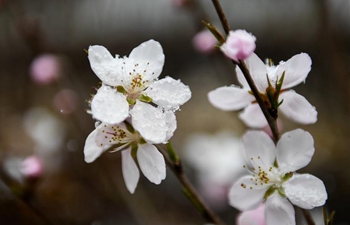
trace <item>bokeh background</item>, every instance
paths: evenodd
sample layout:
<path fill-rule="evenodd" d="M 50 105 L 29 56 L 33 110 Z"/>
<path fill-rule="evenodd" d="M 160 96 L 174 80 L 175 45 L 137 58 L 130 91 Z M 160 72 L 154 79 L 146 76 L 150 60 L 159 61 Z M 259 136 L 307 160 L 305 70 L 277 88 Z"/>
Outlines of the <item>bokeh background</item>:
<path fill-rule="evenodd" d="M 185 158 L 186 144 L 196 132 L 212 136 L 226 129 L 240 137 L 247 128 L 237 118 L 238 112 L 224 112 L 212 107 L 207 100 L 207 92 L 223 85 L 237 84 L 234 65 L 217 51 L 203 53 L 194 46 L 193 37 L 203 29 L 202 19 L 209 21 L 222 30 L 217 16 L 210 0 L 199 0 L 188 3 L 184 0 L 98 0 L 0 0 L 0 161 L 1 165 L 0 196 L 0 224 L 78 224 L 105 225 L 109 224 L 128 225 L 179 225 L 205 224 L 203 220 L 182 193 L 180 185 L 169 169 L 166 178 L 159 186 L 151 184 L 142 175 L 135 193 L 131 195 L 125 187 L 121 172 L 120 153 L 106 153 L 93 163 L 84 163 L 83 150 L 86 137 L 94 128 L 94 121 L 86 111 L 90 97 L 99 81 L 90 68 L 85 49 L 94 44 L 105 45 L 113 54 L 126 55 L 144 40 L 155 39 L 162 44 L 166 58 L 162 76 L 170 75 L 189 85 L 192 91 L 192 99 L 177 112 L 178 128 L 172 140 L 174 147 Z M 335 225 L 349 225 L 350 183 L 350 124 L 349 119 L 350 91 L 350 0 L 309 0 L 305 1 L 285 0 L 221 0 L 232 29 L 246 29 L 257 37 L 257 54 L 263 59 L 269 57 L 277 63 L 301 52 L 307 52 L 313 60 L 312 69 L 305 83 L 294 89 L 305 96 L 318 110 L 318 123 L 302 127 L 282 118 L 283 130 L 288 131 L 300 127 L 311 132 L 315 140 L 316 151 L 312 162 L 300 172 L 313 173 L 324 181 L 329 195 L 326 206 L 329 211 L 336 210 Z M 20 169 L 22 160 L 35 155 L 40 162 L 44 172 L 37 178 L 27 179 Z M 230 224 L 234 224 L 238 212 L 225 202 L 219 207 L 204 196 L 221 216 Z M 186 171 L 195 185 L 201 189 L 196 177 L 199 172 L 184 158 Z M 219 142 L 215 148 L 221 149 Z"/>

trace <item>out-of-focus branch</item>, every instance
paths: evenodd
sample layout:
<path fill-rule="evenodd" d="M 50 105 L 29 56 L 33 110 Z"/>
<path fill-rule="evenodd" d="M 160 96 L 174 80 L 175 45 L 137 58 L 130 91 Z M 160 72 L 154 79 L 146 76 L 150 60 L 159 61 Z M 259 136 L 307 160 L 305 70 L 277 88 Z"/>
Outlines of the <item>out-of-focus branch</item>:
<path fill-rule="evenodd" d="M 29 183 L 28 183 L 27 187 L 23 186 L 20 183 L 13 179 L 4 172 L 2 168 L 0 168 L 0 178 L 2 181 L 8 188 L 11 192 L 10 193 L 19 201 L 25 205 L 28 210 L 32 212 L 35 216 L 42 220 L 45 224 L 50 225 L 54 225 L 53 221 L 49 219 L 46 215 L 33 205 L 32 201 L 33 197 L 33 193 Z"/>
<path fill-rule="evenodd" d="M 226 225 L 218 215 L 208 207 L 198 193 L 189 180 L 185 174 L 180 160 L 178 156 L 176 156 L 176 161 L 174 161 L 175 158 L 168 153 L 169 151 L 174 153 L 172 147 L 168 145 L 171 149 L 167 151 L 162 145 L 157 145 L 158 150 L 162 153 L 165 159 L 167 165 L 171 170 L 182 185 L 183 191 L 186 196 L 189 200 L 196 208 L 197 210 L 206 221 L 218 225 Z M 169 158 L 169 154 L 170 156 L 172 158 Z"/>

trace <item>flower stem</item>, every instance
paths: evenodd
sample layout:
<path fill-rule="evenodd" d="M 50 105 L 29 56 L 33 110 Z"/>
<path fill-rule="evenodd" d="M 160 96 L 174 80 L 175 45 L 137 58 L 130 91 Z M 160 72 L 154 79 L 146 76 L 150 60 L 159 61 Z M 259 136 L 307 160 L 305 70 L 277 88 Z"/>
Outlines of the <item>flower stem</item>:
<path fill-rule="evenodd" d="M 235 64 L 240 68 L 249 86 L 265 117 L 269 125 L 273 135 L 275 143 L 279 140 L 280 136 L 276 120 L 269 112 L 251 76 L 248 68 L 243 60 L 239 60 L 239 62 L 231 61 Z M 225 31 L 225 32 L 227 36 L 230 30 L 230 27 L 220 4 L 219 0 L 212 0 L 212 2 L 220 19 L 222 25 Z"/>
<path fill-rule="evenodd" d="M 165 159 L 167 165 L 171 170 L 182 185 L 183 191 L 186 196 L 189 200 L 196 208 L 197 210 L 206 221 L 206 222 L 211 223 L 218 225 L 226 225 L 218 215 L 208 207 L 191 183 L 185 174 L 179 157 L 176 154 L 176 162 L 169 158 L 168 152 L 176 153 L 175 152 L 172 147 L 168 147 L 172 145 L 167 145 L 167 151 L 162 145 L 157 145 L 158 150 L 162 153 Z"/>
<path fill-rule="evenodd" d="M 277 121 L 269 112 L 266 106 L 264 101 L 260 95 L 258 90 L 254 82 L 246 65 L 244 61 L 240 60 L 238 64 L 237 64 L 241 70 L 249 86 L 264 115 L 269 125 L 273 135 L 275 143 L 277 143 L 280 137 L 280 134 L 277 125 Z"/>
<path fill-rule="evenodd" d="M 224 12 L 219 1 L 220 0 L 212 0 L 214 6 L 218 15 L 222 25 L 224 29 L 226 34 L 228 34 L 231 29 L 229 25 Z"/>

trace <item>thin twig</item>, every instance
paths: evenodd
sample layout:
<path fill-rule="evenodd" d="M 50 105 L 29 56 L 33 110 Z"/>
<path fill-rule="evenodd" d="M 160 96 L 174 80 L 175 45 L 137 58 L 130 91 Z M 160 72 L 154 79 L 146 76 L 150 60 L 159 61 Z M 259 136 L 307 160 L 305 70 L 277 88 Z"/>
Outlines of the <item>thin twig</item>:
<path fill-rule="evenodd" d="M 231 29 L 229 25 L 223 10 L 219 1 L 220 0 L 212 0 L 214 6 L 218 15 L 222 25 L 224 29 L 226 34 L 228 34 Z"/>
<path fill-rule="evenodd" d="M 246 65 L 244 61 L 240 60 L 239 59 L 239 63 L 232 61 L 235 64 L 240 68 L 249 86 L 264 115 L 269 125 L 274 137 L 275 142 L 279 141 L 280 136 L 277 125 L 276 119 L 272 117 L 267 108 L 250 74 L 249 70 Z M 223 11 L 221 6 L 219 0 L 212 0 L 214 6 L 219 17 L 226 34 L 227 36 L 230 30 L 230 27 L 228 23 L 224 12 Z"/>
<path fill-rule="evenodd" d="M 238 64 L 237 64 L 241 70 L 250 88 L 264 115 L 269 125 L 273 135 L 276 144 L 280 137 L 280 134 L 277 125 L 276 119 L 273 118 L 266 107 L 266 106 L 256 86 L 244 61 L 240 60 Z"/>
<path fill-rule="evenodd" d="M 197 210 L 206 221 L 217 225 L 226 225 L 216 213 L 209 208 L 200 196 L 196 190 L 188 179 L 183 170 L 183 168 L 180 160 L 179 159 L 175 165 L 169 157 L 167 152 L 162 146 L 158 145 L 157 146 L 158 150 L 162 153 L 165 159 L 167 166 L 169 167 L 181 184 L 183 188 L 184 193 L 186 196 L 196 208 Z"/>

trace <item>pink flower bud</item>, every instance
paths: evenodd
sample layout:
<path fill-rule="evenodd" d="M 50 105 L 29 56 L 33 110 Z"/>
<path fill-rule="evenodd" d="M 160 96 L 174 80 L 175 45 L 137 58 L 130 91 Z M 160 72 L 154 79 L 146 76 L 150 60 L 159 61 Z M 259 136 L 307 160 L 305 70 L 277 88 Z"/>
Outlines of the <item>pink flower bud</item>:
<path fill-rule="evenodd" d="M 44 170 L 44 167 L 42 162 L 41 159 L 36 156 L 33 155 L 28 157 L 23 161 L 22 161 L 20 169 L 21 173 L 27 178 L 36 178 L 41 176 Z"/>
<path fill-rule="evenodd" d="M 237 219 L 237 225 L 266 225 L 265 220 L 264 209 L 265 211 L 265 205 L 263 204 L 257 208 L 253 210 L 245 211 L 240 214 Z"/>
<path fill-rule="evenodd" d="M 207 30 L 205 30 L 200 32 L 195 35 L 192 41 L 194 47 L 198 52 L 206 54 L 212 53 L 215 49 L 215 45 L 219 44 L 218 43 L 218 42 L 211 32 Z"/>
<path fill-rule="evenodd" d="M 241 60 L 243 60 L 249 57 L 254 51 L 256 47 L 255 43 L 256 39 L 252 34 L 244 30 L 237 30 L 235 31 L 230 31 L 226 41 L 221 47 L 221 49 L 226 56 L 231 59 L 236 61 Z"/>
<path fill-rule="evenodd" d="M 55 55 L 47 54 L 43 54 L 34 59 L 31 65 L 30 70 L 30 74 L 33 81 L 38 84 L 43 85 L 49 84 L 58 79 L 58 78 L 60 74 L 60 63 L 58 59 Z"/>

